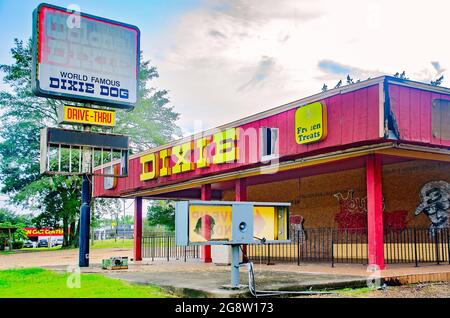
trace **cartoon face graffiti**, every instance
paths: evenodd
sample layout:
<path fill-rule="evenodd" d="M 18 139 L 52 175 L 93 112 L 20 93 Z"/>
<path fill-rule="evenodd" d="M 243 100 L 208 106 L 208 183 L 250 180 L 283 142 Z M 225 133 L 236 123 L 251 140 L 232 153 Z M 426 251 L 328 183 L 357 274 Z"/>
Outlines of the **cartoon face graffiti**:
<path fill-rule="evenodd" d="M 422 213 L 426 214 L 432 223 L 430 226 L 431 229 L 435 229 L 446 228 L 450 226 L 449 218 L 450 214 L 450 184 L 445 181 L 432 181 L 425 184 L 420 191 L 421 202 L 414 212 L 416 216 Z"/>

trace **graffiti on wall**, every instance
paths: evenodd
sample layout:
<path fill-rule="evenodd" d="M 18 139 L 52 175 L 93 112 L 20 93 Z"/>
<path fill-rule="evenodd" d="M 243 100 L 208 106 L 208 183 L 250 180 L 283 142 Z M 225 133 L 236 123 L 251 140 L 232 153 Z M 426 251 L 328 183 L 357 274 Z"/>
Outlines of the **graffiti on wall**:
<path fill-rule="evenodd" d="M 303 225 L 304 220 L 303 216 L 299 215 L 290 215 L 289 218 L 290 229 L 290 233 L 289 236 L 292 242 L 297 243 L 304 243 L 305 239 L 305 235 Z"/>
<path fill-rule="evenodd" d="M 334 194 L 333 196 L 337 198 L 340 206 L 340 210 L 335 216 L 335 220 L 339 228 L 351 229 L 358 228 L 365 228 L 367 223 L 367 207 L 366 198 L 362 198 L 354 197 L 354 190 L 350 189 L 345 196 L 340 192 Z"/>
<path fill-rule="evenodd" d="M 417 216 L 423 213 L 428 216 L 431 222 L 430 229 L 438 229 L 450 227 L 450 223 L 449 219 L 450 213 L 450 184 L 445 181 L 432 181 L 425 184 L 420 191 L 420 198 L 421 202 L 415 210 L 415 215 Z"/>
<path fill-rule="evenodd" d="M 346 196 L 340 192 L 334 194 L 334 196 L 338 201 L 340 206 L 340 210 L 335 216 L 335 221 L 339 229 L 346 229 L 367 228 L 367 197 L 358 198 L 354 196 L 354 190 L 348 189 Z M 383 214 L 383 224 L 385 228 L 404 229 L 408 223 L 407 218 L 408 212 L 405 210 L 385 211 L 384 197 L 382 206 Z"/>

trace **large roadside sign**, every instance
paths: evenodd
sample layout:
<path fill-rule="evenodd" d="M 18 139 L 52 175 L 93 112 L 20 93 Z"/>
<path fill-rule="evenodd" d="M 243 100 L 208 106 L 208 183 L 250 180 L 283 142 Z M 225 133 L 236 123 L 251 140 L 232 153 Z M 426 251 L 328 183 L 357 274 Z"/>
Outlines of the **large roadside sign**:
<path fill-rule="evenodd" d="M 132 108 L 137 101 L 140 43 L 140 30 L 135 26 L 69 10 L 48 4 L 42 4 L 33 12 L 33 61 L 32 84 L 34 93 L 39 96 L 76 101 L 118 108 Z"/>

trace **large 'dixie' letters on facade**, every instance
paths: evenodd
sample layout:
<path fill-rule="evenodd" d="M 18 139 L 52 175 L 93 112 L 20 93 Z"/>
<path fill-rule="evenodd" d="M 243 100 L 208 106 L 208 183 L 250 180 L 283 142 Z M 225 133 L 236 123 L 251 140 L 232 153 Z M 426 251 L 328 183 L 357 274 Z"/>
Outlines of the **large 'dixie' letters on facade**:
<path fill-rule="evenodd" d="M 239 153 L 237 145 L 238 137 L 238 130 L 234 128 L 219 132 L 207 137 L 204 137 L 155 152 L 140 157 L 141 168 L 140 181 L 146 181 L 175 174 L 191 171 L 197 168 L 199 169 L 208 167 L 212 164 L 220 164 L 233 162 L 238 159 Z"/>

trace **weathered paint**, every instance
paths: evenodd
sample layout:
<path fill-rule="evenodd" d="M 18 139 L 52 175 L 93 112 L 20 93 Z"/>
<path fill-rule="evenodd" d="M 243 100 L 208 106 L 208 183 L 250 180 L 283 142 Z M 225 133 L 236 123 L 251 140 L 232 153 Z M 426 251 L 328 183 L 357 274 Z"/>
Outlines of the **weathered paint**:
<path fill-rule="evenodd" d="M 103 177 L 95 177 L 94 186 L 94 196 L 118 196 L 124 193 L 131 193 L 142 189 L 165 185 L 213 174 L 217 174 L 247 167 L 260 163 L 260 147 L 259 143 L 260 127 L 279 128 L 279 156 L 281 161 L 290 158 L 304 155 L 311 152 L 324 151 L 328 148 L 337 148 L 365 141 L 379 141 L 379 91 L 378 84 L 355 91 L 336 95 L 321 100 L 327 107 L 327 126 L 328 136 L 322 141 L 306 144 L 297 144 L 295 136 L 295 114 L 298 107 L 258 120 L 244 124 L 236 128 L 238 139 L 235 146 L 238 150 L 237 156 L 241 159 L 236 162 L 211 164 L 207 166 L 165 176 L 161 175 L 147 180 L 141 180 L 141 176 L 143 164 L 140 157 L 131 157 L 129 165 L 129 177 L 118 179 L 116 188 L 111 190 L 104 190 Z M 154 157 L 147 152 L 143 155 L 149 160 L 155 160 L 161 155 L 155 153 Z M 169 169 L 173 169 L 174 162 L 179 162 L 178 158 L 171 157 Z M 258 142 L 249 142 L 249 136 L 256 136 Z M 159 167 L 162 161 L 158 161 Z M 253 152 L 250 147 L 254 147 Z M 153 177 L 151 172 L 149 177 Z"/>
<path fill-rule="evenodd" d="M 432 131 L 432 106 L 433 100 L 437 99 L 450 100 L 450 95 L 433 92 L 410 87 L 403 86 L 390 83 L 388 87 L 388 91 L 390 100 L 390 105 L 394 118 L 398 127 L 399 139 L 403 141 L 415 142 L 425 144 L 450 147 L 450 139 L 447 140 L 434 137 Z"/>
<path fill-rule="evenodd" d="M 367 221 L 368 243 L 368 257 L 369 265 L 375 265 L 381 270 L 385 268 L 384 251 L 383 225 L 382 180 L 382 173 L 381 156 L 378 154 L 374 154 L 367 157 L 366 171 L 367 207 Z"/>
<path fill-rule="evenodd" d="M 120 196 L 125 194 L 132 195 L 142 190 L 174 184 L 207 176 L 219 175 L 228 172 L 241 170 L 264 164 L 260 161 L 261 147 L 259 140 L 261 127 L 279 128 L 279 158 L 280 162 L 306 156 L 370 144 L 387 142 L 388 137 L 383 135 L 384 129 L 384 119 L 389 116 L 384 110 L 391 110 L 389 126 L 396 127 L 401 143 L 414 143 L 427 146 L 450 147 L 450 140 L 434 137 L 432 131 L 432 103 L 435 98 L 450 100 L 450 93 L 445 89 L 436 88 L 423 84 L 410 87 L 415 82 L 392 79 L 369 84 L 347 92 L 337 92 L 332 95 L 307 103 L 320 102 L 326 105 L 327 135 L 325 139 L 307 144 L 297 144 L 295 136 L 295 114 L 298 108 L 306 104 L 293 104 L 277 113 L 251 121 L 247 121 L 234 127 L 226 127 L 233 130 L 232 136 L 236 136 L 234 144 L 227 143 L 228 152 L 233 145 L 235 150 L 221 157 L 216 154 L 216 147 L 212 147 L 208 158 L 207 151 L 199 152 L 202 147 L 212 144 L 226 133 L 213 132 L 198 139 L 189 141 L 185 139 L 171 146 L 131 156 L 129 164 L 129 177 L 118 179 L 115 189 L 104 190 L 103 177 L 94 177 L 94 196 Z M 153 161 L 160 169 L 145 174 L 147 161 Z M 183 153 L 173 154 L 174 149 Z M 193 149 L 188 155 L 186 149 Z M 190 157 L 191 163 L 185 162 Z M 176 162 L 178 167 L 173 172 Z M 390 107 L 385 107 L 384 102 Z M 388 94 L 382 94 L 383 90 Z"/>

